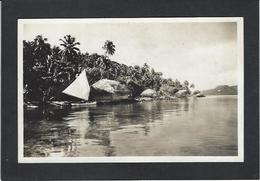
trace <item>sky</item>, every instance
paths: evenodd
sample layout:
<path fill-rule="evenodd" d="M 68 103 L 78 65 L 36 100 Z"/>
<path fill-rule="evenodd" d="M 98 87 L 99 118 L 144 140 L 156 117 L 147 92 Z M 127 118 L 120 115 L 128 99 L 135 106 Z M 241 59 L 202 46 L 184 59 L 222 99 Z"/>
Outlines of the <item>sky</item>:
<path fill-rule="evenodd" d="M 23 26 L 23 40 L 28 40 L 32 41 L 37 35 L 43 35 L 52 46 L 61 44 L 59 39 L 69 34 L 76 38 L 76 41 L 80 42 L 79 49 L 83 52 L 104 54 L 102 47 L 106 40 L 112 40 L 116 47 L 116 51 L 111 60 L 128 65 L 142 65 L 146 63 L 157 71 L 163 72 L 163 78 L 179 79 L 182 83 L 185 79 L 194 84 L 196 89 L 203 90 L 213 88 L 219 85 L 237 85 L 237 71 L 238 67 L 237 62 L 237 24 L 233 22 L 147 22 L 93 23 L 49 23 L 45 21 L 36 23 L 25 23 Z"/>

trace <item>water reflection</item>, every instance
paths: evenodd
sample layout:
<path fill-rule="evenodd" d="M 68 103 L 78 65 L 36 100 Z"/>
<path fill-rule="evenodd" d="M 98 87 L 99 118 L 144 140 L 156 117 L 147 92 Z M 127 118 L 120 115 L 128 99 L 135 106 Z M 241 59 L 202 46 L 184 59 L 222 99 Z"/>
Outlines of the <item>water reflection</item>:
<path fill-rule="evenodd" d="M 104 147 L 104 155 L 107 156 L 116 156 L 114 146 L 111 145 L 110 134 L 110 132 L 111 130 L 107 128 L 105 124 L 101 122 L 98 122 L 96 121 L 94 116 L 92 115 L 90 116 L 89 117 L 89 127 L 86 129 L 85 138 L 86 139 Z"/>
<path fill-rule="evenodd" d="M 54 157 L 97 156 L 139 156 L 146 155 L 150 156 L 171 155 L 189 155 L 193 156 L 200 155 L 237 155 L 236 110 L 236 99 L 220 99 L 220 97 L 215 99 L 184 99 L 172 101 L 157 101 L 129 104 L 109 105 L 105 105 L 94 107 L 63 110 L 52 109 L 48 108 L 42 111 L 28 111 L 25 113 L 24 130 L 24 152 L 25 156 L 34 157 Z"/>

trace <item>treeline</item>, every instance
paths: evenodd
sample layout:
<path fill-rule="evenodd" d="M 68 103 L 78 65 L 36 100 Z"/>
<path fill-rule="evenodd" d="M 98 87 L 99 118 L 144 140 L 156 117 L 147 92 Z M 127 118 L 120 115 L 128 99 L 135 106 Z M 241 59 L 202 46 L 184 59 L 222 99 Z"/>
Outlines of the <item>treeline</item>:
<path fill-rule="evenodd" d="M 60 46 L 51 46 L 47 41 L 47 39 L 38 34 L 33 41 L 23 41 L 23 55 L 24 77 L 24 97 L 25 101 L 47 101 L 58 94 L 75 79 L 75 78 L 84 68 L 86 71 L 90 85 L 91 85 L 101 79 L 107 79 L 116 80 L 128 86 L 128 87 L 132 92 L 134 96 L 138 96 L 144 90 L 149 88 L 155 90 L 162 95 L 174 95 L 178 90 L 185 89 L 188 91 L 190 87 L 194 87 L 194 83 L 190 85 L 188 81 L 181 82 L 177 80 L 172 80 L 171 78 L 165 79 L 161 72 L 157 72 L 151 67 L 145 63 L 143 66 L 136 65 L 134 66 L 128 66 L 124 64 L 120 64 L 114 61 L 111 61 L 109 57 L 115 53 L 116 48 L 112 41 L 107 40 L 102 48 L 103 48 L 105 52 L 104 55 L 84 53 L 77 47 L 80 43 L 76 41 L 74 37 L 67 35 L 62 39 L 60 39 Z"/>

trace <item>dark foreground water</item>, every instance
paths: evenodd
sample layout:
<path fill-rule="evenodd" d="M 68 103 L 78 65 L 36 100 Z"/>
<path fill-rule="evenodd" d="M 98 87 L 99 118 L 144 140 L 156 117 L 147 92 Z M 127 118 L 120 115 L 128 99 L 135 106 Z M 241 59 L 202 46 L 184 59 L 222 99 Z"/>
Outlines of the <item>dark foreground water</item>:
<path fill-rule="evenodd" d="M 212 96 L 204 98 L 194 98 L 171 101 L 159 101 L 113 105 L 105 105 L 86 108 L 82 108 L 66 110 L 56 110 L 50 109 L 46 111 L 29 111 L 25 113 L 24 128 L 24 155 L 27 157 L 51 157 L 118 156 L 233 156 L 237 155 L 237 96 Z"/>

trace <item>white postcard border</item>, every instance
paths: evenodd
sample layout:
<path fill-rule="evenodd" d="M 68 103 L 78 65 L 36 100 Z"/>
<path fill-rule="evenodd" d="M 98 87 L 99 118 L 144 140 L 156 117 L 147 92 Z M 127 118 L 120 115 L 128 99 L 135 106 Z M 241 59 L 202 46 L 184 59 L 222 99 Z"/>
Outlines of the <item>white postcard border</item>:
<path fill-rule="evenodd" d="M 244 38 L 244 26 L 242 17 L 225 17 L 203 18 L 197 17 L 199 18 L 109 18 L 95 19 L 96 18 L 75 19 L 18 19 L 18 56 L 18 80 L 18 118 L 18 163 L 120 163 L 163 162 L 244 162 Z M 142 156 L 108 157 L 40 157 L 42 158 L 34 157 L 24 157 L 24 129 L 23 131 L 24 126 L 23 94 L 23 49 L 22 51 L 23 43 L 23 25 L 27 23 L 41 24 L 44 23 L 52 24 L 81 23 L 130 23 L 156 23 L 160 22 L 171 23 L 200 22 L 237 22 L 237 51 L 238 75 L 238 150 L 238 156 Z"/>

